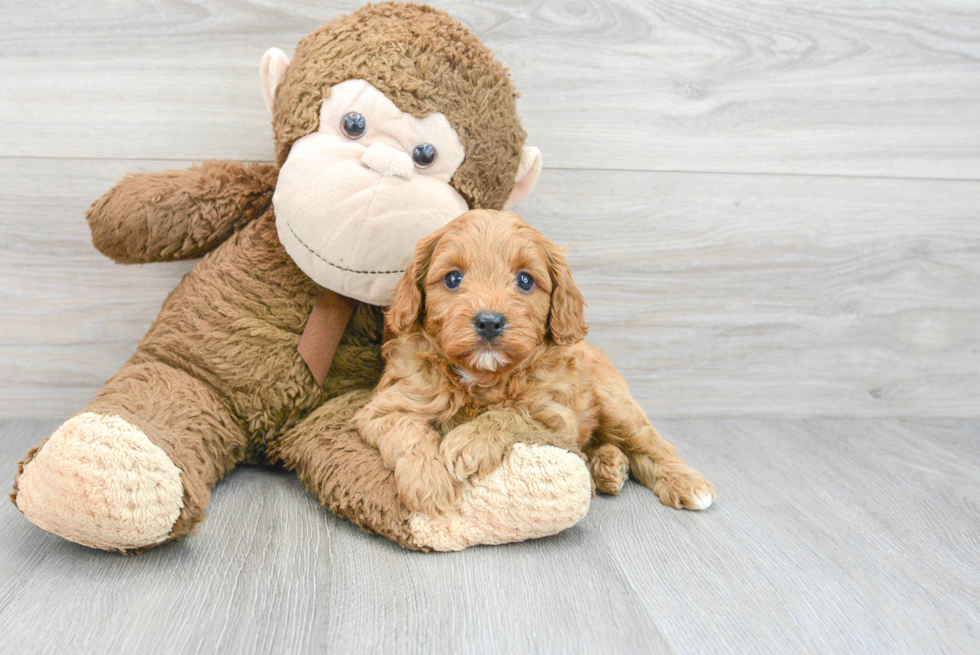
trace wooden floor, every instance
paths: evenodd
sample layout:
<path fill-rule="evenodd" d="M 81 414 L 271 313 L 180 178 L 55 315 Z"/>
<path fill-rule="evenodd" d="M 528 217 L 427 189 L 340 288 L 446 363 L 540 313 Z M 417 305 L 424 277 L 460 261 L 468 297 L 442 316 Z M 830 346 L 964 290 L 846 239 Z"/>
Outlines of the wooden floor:
<path fill-rule="evenodd" d="M 7 504 L 0 507 L 0 653 L 517 653 L 980 653 L 980 420 L 748 420 L 664 421 L 659 427 L 723 492 L 716 505 L 702 513 L 673 511 L 661 506 L 647 490 L 631 482 L 619 497 L 597 497 L 587 517 L 576 527 L 554 538 L 508 546 L 476 548 L 453 554 L 416 554 L 364 533 L 321 509 L 288 471 L 240 468 L 218 486 L 209 518 L 198 535 L 133 558 L 107 554 L 74 545 L 38 530 Z M 54 421 L 10 420 L 0 422 L 0 467 L 8 471 L 23 452 L 57 426 Z"/>

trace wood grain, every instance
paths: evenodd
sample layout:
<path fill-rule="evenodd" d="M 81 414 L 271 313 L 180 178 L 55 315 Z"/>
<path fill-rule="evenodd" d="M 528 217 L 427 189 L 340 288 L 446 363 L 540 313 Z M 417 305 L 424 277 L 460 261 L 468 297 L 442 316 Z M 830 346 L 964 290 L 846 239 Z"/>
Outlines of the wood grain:
<path fill-rule="evenodd" d="M 720 488 L 719 502 L 704 513 L 674 511 L 659 505 L 649 491 L 630 482 L 620 497 L 596 497 L 588 516 L 575 528 L 546 540 L 446 554 L 415 554 L 363 533 L 320 508 L 290 473 L 273 469 L 241 468 L 219 485 L 208 519 L 198 535 L 137 557 L 120 557 L 73 545 L 32 527 L 10 504 L 0 504 L 0 630 L 3 652 L 274 653 L 314 652 L 459 653 L 861 653 L 976 652 L 980 647 L 980 483 L 980 424 L 975 420 L 771 420 L 663 421 L 658 426 Z M 0 466 L 9 471 L 26 449 L 56 427 L 56 421 L 0 421 Z"/>
<path fill-rule="evenodd" d="M 657 417 L 746 416 L 980 416 L 980 232 L 978 183 L 776 176 L 546 171 L 534 195 L 519 208 L 525 217 L 559 243 L 568 243 L 575 276 L 589 304 L 590 341 L 607 349 L 650 414 Z M 113 264 L 92 249 L 83 210 L 127 171 L 162 169 L 173 164 L 153 161 L 0 160 L 0 377 L 0 415 L 62 417 L 80 409 L 127 358 L 190 263 L 122 267 Z"/>
<path fill-rule="evenodd" d="M 875 4 L 854 0 L 829 3 L 753 2 L 746 0 L 551 0 L 480 2 L 435 2 L 471 26 L 510 68 L 523 96 L 520 107 L 532 143 L 542 149 L 548 167 L 586 169 L 738 172 L 980 179 L 980 4 L 942 0 L 906 0 Z M 258 86 L 257 68 L 262 52 L 274 45 L 290 53 L 297 40 L 323 21 L 361 5 L 361 1 L 232 3 L 219 0 L 124 0 L 111 3 L 83 2 L 7 3 L 0 29 L 0 156 L 195 159 L 214 157 L 271 160 L 271 133 Z"/>

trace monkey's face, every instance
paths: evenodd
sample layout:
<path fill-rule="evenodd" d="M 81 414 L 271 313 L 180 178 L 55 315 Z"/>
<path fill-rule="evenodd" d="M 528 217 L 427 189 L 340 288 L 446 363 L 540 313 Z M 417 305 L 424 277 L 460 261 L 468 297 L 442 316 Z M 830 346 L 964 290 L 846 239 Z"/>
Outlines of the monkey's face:
<path fill-rule="evenodd" d="M 465 200 L 449 183 L 466 154 L 456 132 L 441 112 L 421 119 L 399 110 L 387 96 L 364 80 L 350 80 L 334 85 L 320 107 L 318 130 L 295 141 L 281 169 L 273 199 L 279 239 L 300 268 L 318 284 L 350 297 L 375 305 L 388 305 L 396 285 L 411 260 L 415 242 L 468 210 Z"/>

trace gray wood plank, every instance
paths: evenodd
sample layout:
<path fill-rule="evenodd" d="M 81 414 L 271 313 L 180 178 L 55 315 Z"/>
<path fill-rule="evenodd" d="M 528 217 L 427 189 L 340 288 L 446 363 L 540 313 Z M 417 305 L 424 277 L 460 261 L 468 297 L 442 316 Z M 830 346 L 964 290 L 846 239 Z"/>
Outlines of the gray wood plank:
<path fill-rule="evenodd" d="M 543 150 L 546 164 L 556 168 L 790 173 L 980 179 L 980 128 L 976 119 L 980 89 L 980 5 L 966 1 L 918 0 L 871 4 L 857 0 L 829 3 L 609 0 L 532 3 L 484 0 L 476 2 L 434 2 L 471 26 L 510 67 L 523 96 L 520 106 L 532 142 Z M 0 156 L 196 159 L 211 157 L 271 159 L 271 134 L 255 72 L 262 53 L 272 45 L 291 52 L 297 40 L 323 21 L 360 5 L 360 0 L 317 3 L 131 0 L 106 3 L 87 0 L 68 4 L 6 3 L 0 31 Z"/>
<path fill-rule="evenodd" d="M 607 350 L 632 385 L 635 394 L 655 417 L 860 415 L 867 416 L 977 416 L 980 412 L 980 236 L 979 183 L 767 176 L 547 171 L 534 195 L 519 210 L 554 240 L 570 245 L 572 268 L 589 304 L 590 340 Z M 173 164 L 160 161 L 0 160 L 0 416 L 61 416 L 81 408 L 126 359 L 190 263 L 119 267 L 99 255 L 91 246 L 83 210 L 127 171 L 163 169 Z"/>
<path fill-rule="evenodd" d="M 704 513 L 678 512 L 659 506 L 650 492 L 631 482 L 619 498 L 597 497 L 584 522 L 558 537 L 529 543 L 435 555 L 411 553 L 363 533 L 322 510 L 288 472 L 258 468 L 239 469 L 218 486 L 209 518 L 198 536 L 128 559 L 77 547 L 33 528 L 9 503 L 0 507 L 0 652 L 154 653 L 427 652 L 861 653 L 974 652 L 980 647 L 980 477 L 977 420 L 823 420 L 663 421 L 658 426 L 720 489 L 719 503 Z M 0 421 L 0 467 L 9 472 L 21 453 L 55 427 L 56 421 Z"/>
<path fill-rule="evenodd" d="M 894 421 L 763 420 L 663 422 L 664 436 L 689 446 L 692 457 L 722 491 L 717 514 L 703 516 L 712 526 L 701 533 L 673 521 L 649 530 L 656 508 L 644 501 L 642 490 L 632 486 L 615 516 L 622 521 L 612 556 L 632 572 L 634 588 L 657 592 L 639 595 L 647 609 L 659 611 L 665 635 L 677 652 L 972 652 L 980 635 L 980 583 L 977 528 L 978 461 L 963 461 L 957 453 L 927 444 L 932 428 L 911 420 L 900 431 Z M 959 423 L 964 444 L 980 436 L 976 423 Z M 670 563 L 644 567 L 647 561 Z"/>

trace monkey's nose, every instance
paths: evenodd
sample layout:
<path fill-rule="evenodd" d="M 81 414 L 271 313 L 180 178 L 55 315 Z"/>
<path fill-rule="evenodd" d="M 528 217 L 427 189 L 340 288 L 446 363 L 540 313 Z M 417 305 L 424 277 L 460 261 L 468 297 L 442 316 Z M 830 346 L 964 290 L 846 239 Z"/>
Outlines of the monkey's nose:
<path fill-rule="evenodd" d="M 375 142 L 365 151 L 361 158 L 362 163 L 372 170 L 386 176 L 397 176 L 406 179 L 410 179 L 414 172 L 414 166 L 410 154 L 381 142 Z"/>
<path fill-rule="evenodd" d="M 499 336 L 503 331 L 507 324 L 506 319 L 503 314 L 492 312 L 480 312 L 473 318 L 473 324 L 478 334 L 485 340 L 490 341 Z"/>

